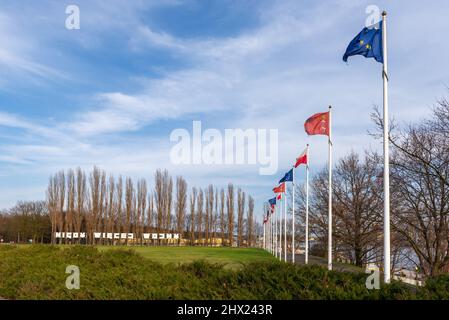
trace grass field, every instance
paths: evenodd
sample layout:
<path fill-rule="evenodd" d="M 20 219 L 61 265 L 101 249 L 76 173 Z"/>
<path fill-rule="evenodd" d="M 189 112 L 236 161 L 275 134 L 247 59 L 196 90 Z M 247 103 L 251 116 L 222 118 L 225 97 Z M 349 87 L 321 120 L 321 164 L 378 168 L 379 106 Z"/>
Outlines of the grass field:
<path fill-rule="evenodd" d="M 389 285 L 381 285 L 380 290 L 368 290 L 365 285 L 366 275 L 362 272 L 350 272 L 328 271 L 325 267 L 317 265 L 303 266 L 280 262 L 261 249 L 182 247 L 109 247 L 30 245 L 23 246 L 0 245 L 0 297 L 8 299 L 226 299 L 409 299 L 449 299 L 449 276 L 427 280 L 424 288 L 415 288 L 396 282 Z M 73 265 L 79 268 L 80 289 L 70 290 L 66 287 L 67 276 L 66 268 Z"/>
<path fill-rule="evenodd" d="M 233 269 L 238 268 L 250 262 L 270 261 L 274 261 L 275 258 L 270 254 L 262 249 L 254 248 L 240 248 L 218 247 L 175 247 L 153 246 L 136 246 L 130 248 L 145 258 L 163 264 L 171 263 L 178 264 L 190 263 L 195 261 L 202 260 L 211 263 L 217 263 L 225 266 L 223 267 Z M 101 246 L 97 247 L 101 251 L 124 249 L 128 249 L 131 247 L 121 246 L 117 247 L 111 246 Z"/>

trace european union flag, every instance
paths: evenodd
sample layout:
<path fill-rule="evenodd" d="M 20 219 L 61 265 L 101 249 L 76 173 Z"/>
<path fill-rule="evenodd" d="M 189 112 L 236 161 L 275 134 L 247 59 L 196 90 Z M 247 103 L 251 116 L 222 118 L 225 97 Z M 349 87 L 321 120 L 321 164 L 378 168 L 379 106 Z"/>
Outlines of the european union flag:
<path fill-rule="evenodd" d="M 276 204 L 276 197 L 273 198 L 268 200 L 271 206 L 277 205 Z"/>
<path fill-rule="evenodd" d="M 280 183 L 288 181 L 293 181 L 293 169 L 291 169 L 291 170 L 287 172 L 284 176 L 279 182 Z"/>
<path fill-rule="evenodd" d="M 348 56 L 358 55 L 362 55 L 367 58 L 374 58 L 378 62 L 383 63 L 382 36 L 382 24 L 380 21 L 378 24 L 370 27 L 365 27 L 349 44 L 343 57 L 343 61 L 347 62 Z"/>

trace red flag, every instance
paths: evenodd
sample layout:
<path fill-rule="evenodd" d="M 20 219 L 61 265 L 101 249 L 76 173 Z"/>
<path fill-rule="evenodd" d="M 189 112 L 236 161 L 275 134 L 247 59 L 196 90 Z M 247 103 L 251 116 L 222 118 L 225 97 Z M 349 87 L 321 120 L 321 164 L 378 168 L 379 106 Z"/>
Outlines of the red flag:
<path fill-rule="evenodd" d="M 319 113 L 315 114 L 307 119 L 304 125 L 305 130 L 308 135 L 328 135 L 329 137 L 329 112 L 322 112 L 324 113 Z"/>
<path fill-rule="evenodd" d="M 276 193 L 280 193 L 285 192 L 285 183 L 281 183 L 278 187 L 273 188 L 273 192 Z"/>
<path fill-rule="evenodd" d="M 277 196 L 277 200 L 282 200 L 282 193 L 279 193 Z"/>
<path fill-rule="evenodd" d="M 301 164 L 308 164 L 307 153 L 307 149 L 305 149 L 298 157 L 297 159 L 296 157 L 296 162 L 294 166 L 295 168 L 299 166 Z"/>

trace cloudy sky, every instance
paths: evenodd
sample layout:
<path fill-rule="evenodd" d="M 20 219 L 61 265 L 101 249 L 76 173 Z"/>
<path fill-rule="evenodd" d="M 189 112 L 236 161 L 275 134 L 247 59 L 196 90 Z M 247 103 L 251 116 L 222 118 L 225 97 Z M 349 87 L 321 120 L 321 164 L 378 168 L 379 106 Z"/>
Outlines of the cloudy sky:
<path fill-rule="evenodd" d="M 156 168 L 167 168 L 174 176 L 182 174 L 191 185 L 204 186 L 210 183 L 222 185 L 233 182 L 255 196 L 258 210 L 271 194 L 271 189 L 307 143 L 311 144 L 312 175 L 326 164 L 326 140 L 320 136 L 307 137 L 303 130 L 303 121 L 314 112 L 326 111 L 328 104 L 333 104 L 334 151 L 337 158 L 353 150 L 362 153 L 364 149 L 381 150 L 381 144 L 366 133 L 374 128 L 369 115 L 373 106 L 382 102 L 381 65 L 373 60 L 353 56 L 346 65 L 341 59 L 348 43 L 363 27 L 367 18 L 366 7 L 372 3 L 388 11 L 389 25 L 390 113 L 397 121 L 405 123 L 425 117 L 436 100 L 448 94 L 449 76 L 448 1 L 356 1 L 352 0 L 318 1 L 205 0 L 101 1 L 0 1 L 0 171 L 0 208 L 10 207 L 18 200 L 44 199 L 48 176 L 58 170 L 79 167 L 89 170 L 96 165 L 116 175 L 147 178 L 151 186 Z M 279 171 L 271 176 L 259 176 L 259 165 L 174 165 L 170 163 L 170 133 L 178 127 L 191 131 L 193 120 L 201 120 L 203 128 L 279 129 Z M 80 10 L 80 30 L 69 30 L 65 28 L 66 6 L 77 4 Z"/>

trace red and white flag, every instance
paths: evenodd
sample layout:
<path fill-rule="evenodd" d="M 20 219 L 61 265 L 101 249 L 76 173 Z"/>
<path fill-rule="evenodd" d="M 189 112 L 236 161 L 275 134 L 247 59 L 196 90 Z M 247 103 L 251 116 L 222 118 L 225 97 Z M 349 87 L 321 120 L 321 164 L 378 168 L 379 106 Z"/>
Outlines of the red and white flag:
<path fill-rule="evenodd" d="M 301 164 L 308 164 L 307 153 L 307 148 L 296 158 L 296 162 L 294 166 L 295 168 L 299 166 Z"/>

